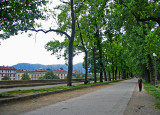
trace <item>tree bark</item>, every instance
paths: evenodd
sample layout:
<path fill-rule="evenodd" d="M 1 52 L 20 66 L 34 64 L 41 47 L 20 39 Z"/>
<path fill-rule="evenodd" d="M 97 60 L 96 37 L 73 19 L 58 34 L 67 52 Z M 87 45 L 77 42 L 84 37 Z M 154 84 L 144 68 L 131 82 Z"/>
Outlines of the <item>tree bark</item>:
<path fill-rule="evenodd" d="M 119 79 L 121 79 L 120 75 L 121 73 L 119 70 Z"/>
<path fill-rule="evenodd" d="M 115 80 L 117 80 L 117 67 L 116 65 L 115 76 Z"/>
<path fill-rule="evenodd" d="M 69 50 L 68 48 L 69 52 L 69 55 L 68 68 L 67 82 L 67 86 L 72 86 L 72 77 L 73 63 L 73 45 L 75 34 L 75 20 L 74 11 L 73 4 L 73 0 L 71 0 L 71 10 L 72 24 L 72 28 L 71 39 L 69 41 Z"/>
<path fill-rule="evenodd" d="M 110 82 L 111 80 L 110 71 L 109 73 L 108 71 L 108 78 Z"/>
<path fill-rule="evenodd" d="M 94 64 L 94 83 L 98 82 L 97 81 L 96 70 L 96 56 L 95 51 L 96 53 L 95 48 L 94 46 L 93 50 L 93 54 Z"/>
<path fill-rule="evenodd" d="M 104 67 L 104 78 L 106 82 L 107 80 L 107 75 Z"/>
<path fill-rule="evenodd" d="M 153 61 L 150 55 L 147 55 L 149 67 L 150 74 L 151 76 L 150 75 L 151 80 L 151 84 L 152 82 L 154 85 L 155 77 L 154 72 L 154 68 Z"/>
<path fill-rule="evenodd" d="M 88 62 L 87 61 L 88 57 L 88 53 L 89 52 L 85 51 L 85 83 L 87 83 L 86 80 L 87 82 L 88 70 Z"/>

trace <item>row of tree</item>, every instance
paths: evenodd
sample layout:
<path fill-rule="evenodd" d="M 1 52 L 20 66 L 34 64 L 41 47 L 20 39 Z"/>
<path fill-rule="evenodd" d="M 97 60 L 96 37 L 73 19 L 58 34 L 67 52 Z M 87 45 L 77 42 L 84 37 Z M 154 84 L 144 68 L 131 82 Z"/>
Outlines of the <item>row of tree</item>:
<path fill-rule="evenodd" d="M 75 31 L 75 39 L 73 45 L 73 55 L 75 55 L 79 52 L 85 52 L 84 65 L 86 72 L 86 80 L 88 71 L 94 73 L 94 78 L 96 83 L 96 73 L 100 73 L 100 82 L 103 82 L 103 76 L 105 80 L 111 80 L 110 73 L 112 73 L 112 80 L 117 79 L 117 74 L 123 74 L 123 78 L 129 75 L 132 76 L 137 74 L 142 76 L 149 82 L 154 82 L 155 78 L 155 74 L 154 61 L 156 61 L 155 64 L 159 63 L 160 35 L 159 24 L 160 26 L 160 6 L 158 0 L 151 1 L 145 0 L 140 1 L 132 0 L 116 0 L 112 1 L 102 0 L 85 0 L 77 1 L 75 0 L 73 4 L 74 8 L 74 12 L 70 11 L 75 14 L 75 17 L 68 15 L 72 6 L 69 2 L 59 6 L 55 8 L 61 9 L 61 13 L 58 16 L 59 29 L 63 31 L 69 31 L 69 30 Z M 46 49 L 54 54 L 61 50 L 69 45 L 71 39 L 65 38 L 64 42 L 54 41 L 50 42 L 46 45 Z M 64 55 L 67 59 L 70 49 L 66 49 L 66 50 Z M 153 53 L 157 53 L 157 57 L 153 57 Z M 75 30 L 72 27 L 74 24 Z M 106 73 L 108 73 L 108 79 L 106 74 Z M 72 22 L 73 18 L 75 23 Z M 159 65 L 156 66 L 159 68 Z"/>
<path fill-rule="evenodd" d="M 45 48 L 60 57 L 61 55 L 57 54 L 65 48 L 65 52 L 63 56 L 68 60 L 68 70 L 67 85 L 72 85 L 72 76 L 73 56 L 81 52 L 85 53 L 84 63 L 85 71 L 85 80 L 87 80 L 88 72 L 94 73 L 94 77 L 95 83 L 97 80 L 97 73 L 101 74 L 100 75 L 100 82 L 102 82 L 104 77 L 105 80 L 111 80 L 111 73 L 113 80 L 117 79 L 117 75 L 123 74 L 123 78 L 129 75 L 132 76 L 136 74 L 141 75 L 149 82 L 154 82 L 155 74 L 154 61 L 158 68 L 160 68 L 158 64 L 160 60 L 159 52 L 160 46 L 160 32 L 159 28 L 160 22 L 160 5 L 158 0 L 143 0 L 139 1 L 135 0 L 92 0 L 59 0 L 63 3 L 56 7 L 51 11 L 61 10 L 57 15 L 58 28 L 53 30 L 51 26 L 49 30 L 39 29 L 33 28 L 35 24 L 35 19 L 44 18 L 48 14 L 50 14 L 54 17 L 56 13 L 48 13 L 52 10 L 44 10 L 48 12 L 43 14 L 37 5 L 46 4 L 46 0 L 42 0 L 41 4 L 35 0 L 30 0 L 30 2 L 18 9 L 14 9 L 15 15 L 19 15 L 20 19 L 15 18 L 13 14 L 11 14 L 12 10 L 8 10 L 14 7 L 7 7 L 3 4 L 2 10 L 10 12 L 9 18 L 6 17 L 0 18 L 6 23 L 2 24 L 2 31 L 4 31 L 3 36 L 8 35 L 12 35 L 18 33 L 13 29 L 25 31 L 30 30 L 38 32 L 41 31 L 45 33 L 51 32 L 55 32 L 61 35 L 67 36 L 63 42 L 53 41 L 48 43 Z M 33 13 L 37 12 L 36 15 L 29 16 L 24 13 L 21 16 L 21 11 L 28 11 Z M 3 20 L 5 19 L 11 19 L 15 22 L 8 27 L 3 25 L 12 22 L 9 20 Z M 157 53 L 157 57 L 153 57 L 153 53 Z M 35 7 L 32 10 L 32 4 Z M 9 15 L 2 12 L 3 15 Z M 16 2 L 10 2 L 14 4 Z M 28 16 L 28 18 L 23 19 Z M 71 35 L 67 34 L 70 33 Z"/>

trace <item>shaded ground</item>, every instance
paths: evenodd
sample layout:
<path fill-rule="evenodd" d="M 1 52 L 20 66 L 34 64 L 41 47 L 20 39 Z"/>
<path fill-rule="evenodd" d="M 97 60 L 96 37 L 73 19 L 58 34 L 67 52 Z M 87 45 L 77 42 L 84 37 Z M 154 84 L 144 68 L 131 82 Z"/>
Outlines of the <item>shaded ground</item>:
<path fill-rule="evenodd" d="M 156 100 L 155 98 L 147 94 L 145 90 L 143 88 L 142 92 L 139 92 L 138 85 L 136 85 L 136 87 L 130 100 L 124 113 L 124 115 L 160 115 L 160 110 L 156 110 L 154 107 L 154 103 Z"/>

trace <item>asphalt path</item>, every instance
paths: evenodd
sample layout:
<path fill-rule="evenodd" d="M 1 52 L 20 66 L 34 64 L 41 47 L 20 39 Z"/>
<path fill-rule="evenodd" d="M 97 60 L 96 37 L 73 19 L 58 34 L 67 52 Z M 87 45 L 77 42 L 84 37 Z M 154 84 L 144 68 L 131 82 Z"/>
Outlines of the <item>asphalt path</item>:
<path fill-rule="evenodd" d="M 3 88 L 1 89 L 0 87 L 0 93 L 4 92 L 8 92 L 18 90 L 25 90 L 34 89 L 47 88 L 59 86 L 67 86 L 67 84 L 57 84 L 55 85 L 49 85 L 35 86 L 25 87 L 21 87 L 7 88 Z M 85 82 L 81 82 L 77 83 L 71 83 L 74 85 L 78 84 L 82 84 Z"/>
<path fill-rule="evenodd" d="M 74 98 L 64 101 L 37 109 L 32 111 L 21 114 L 22 115 L 123 115 L 125 109 L 131 97 L 133 92 L 136 85 L 137 79 L 130 79 L 132 80 L 127 80 L 119 83 L 90 93 L 83 95 L 79 97 Z"/>

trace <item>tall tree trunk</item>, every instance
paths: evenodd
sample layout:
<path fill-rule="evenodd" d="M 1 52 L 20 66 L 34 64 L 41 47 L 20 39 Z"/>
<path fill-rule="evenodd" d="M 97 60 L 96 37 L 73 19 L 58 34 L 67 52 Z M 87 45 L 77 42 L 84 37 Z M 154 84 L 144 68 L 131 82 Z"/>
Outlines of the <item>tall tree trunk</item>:
<path fill-rule="evenodd" d="M 104 67 L 104 78 L 106 82 L 107 80 L 107 75 Z"/>
<path fill-rule="evenodd" d="M 150 77 L 150 72 L 148 68 L 146 66 L 145 69 L 145 74 L 146 80 L 149 84 L 151 82 Z"/>
<path fill-rule="evenodd" d="M 111 76 L 109 71 L 108 73 L 108 78 L 110 82 L 111 80 Z"/>
<path fill-rule="evenodd" d="M 87 49 L 84 44 L 84 40 L 83 40 L 81 31 L 78 19 L 77 20 L 77 24 L 80 32 L 80 36 L 83 49 L 84 49 L 85 55 L 85 83 L 84 81 L 85 85 L 87 83 L 88 69 L 88 53 Z"/>
<path fill-rule="evenodd" d="M 99 30 L 97 24 L 96 25 L 96 30 L 97 30 L 95 34 L 95 36 L 97 39 L 97 45 L 99 52 L 99 58 L 100 68 L 99 66 L 100 72 L 100 82 L 103 82 L 103 68 L 102 55 L 102 50 L 101 43 L 102 39 L 99 35 Z"/>
<path fill-rule="evenodd" d="M 85 83 L 87 83 L 86 80 L 87 82 L 88 70 L 88 62 L 87 61 L 88 57 L 88 53 L 89 52 L 85 51 Z"/>
<path fill-rule="evenodd" d="M 154 85 L 155 77 L 154 72 L 154 68 L 153 61 L 150 55 L 147 55 L 149 67 L 150 74 L 151 76 L 150 75 L 151 80 L 151 84 L 152 82 Z"/>
<path fill-rule="evenodd" d="M 69 50 L 68 48 L 69 52 L 69 55 L 68 68 L 67 82 L 67 86 L 72 86 L 72 77 L 73 63 L 73 45 L 75 34 L 75 20 L 74 11 L 73 4 L 73 0 L 71 0 L 71 10 L 72 24 L 72 28 L 71 39 L 69 41 Z"/>
<path fill-rule="evenodd" d="M 117 80 L 117 67 L 116 65 L 115 76 L 115 80 Z"/>
<path fill-rule="evenodd" d="M 94 83 L 98 82 L 97 81 L 96 70 L 96 56 L 95 51 L 96 53 L 95 48 L 94 46 L 93 50 L 93 54 L 94 64 Z"/>
<path fill-rule="evenodd" d="M 121 72 L 119 70 L 119 79 L 121 79 L 120 74 L 121 76 Z"/>
<path fill-rule="evenodd" d="M 122 79 L 126 79 L 126 74 L 124 70 L 123 73 Z"/>

